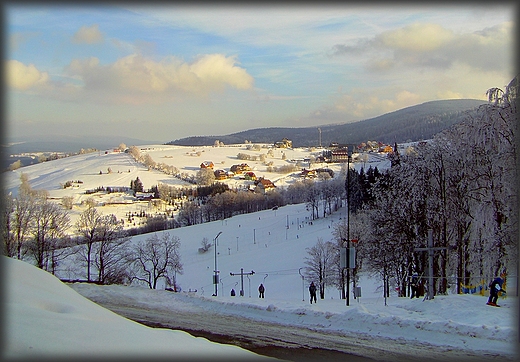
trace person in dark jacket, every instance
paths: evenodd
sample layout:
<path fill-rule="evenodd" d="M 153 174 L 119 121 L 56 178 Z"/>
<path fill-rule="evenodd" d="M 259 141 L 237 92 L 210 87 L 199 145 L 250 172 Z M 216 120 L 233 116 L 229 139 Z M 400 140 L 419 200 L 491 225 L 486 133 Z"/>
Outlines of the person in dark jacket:
<path fill-rule="evenodd" d="M 264 298 L 265 286 L 264 288 L 263 284 L 260 284 L 259 289 L 258 287 L 259 294 L 259 298 Z"/>
<path fill-rule="evenodd" d="M 497 277 L 491 282 L 489 286 L 490 288 L 490 293 L 487 304 L 488 305 L 500 307 L 496 304 L 498 297 L 498 293 L 501 292 L 505 293 L 505 290 L 502 289 L 503 282 L 504 282 L 502 278 L 501 277 Z"/>
<path fill-rule="evenodd" d="M 311 282 L 310 287 L 309 285 L 310 299 L 310 303 L 312 304 L 313 299 L 315 303 L 317 302 L 316 295 L 316 287 L 314 283 L 315 282 Z"/>
<path fill-rule="evenodd" d="M 411 299 L 413 299 L 415 297 L 419 298 L 418 288 L 419 286 L 419 278 L 418 273 L 414 272 L 411 279 Z"/>

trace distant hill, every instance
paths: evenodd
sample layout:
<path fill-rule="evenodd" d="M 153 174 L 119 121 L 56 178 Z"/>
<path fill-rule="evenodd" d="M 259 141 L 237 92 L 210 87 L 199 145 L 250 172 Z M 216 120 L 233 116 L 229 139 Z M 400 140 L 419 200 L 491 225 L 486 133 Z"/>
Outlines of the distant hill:
<path fill-rule="evenodd" d="M 54 135 L 50 136 L 27 137 L 11 140 L 13 144 L 0 144 L 0 170 L 5 170 L 9 165 L 18 160 L 25 166 L 38 163 L 38 160 L 30 157 L 10 157 L 10 155 L 18 155 L 23 153 L 52 152 L 76 153 L 83 149 L 96 149 L 101 151 L 117 147 L 123 142 L 128 146 L 134 145 L 153 144 L 159 144 L 162 142 L 157 142 L 145 141 L 126 137 L 112 136 L 90 136 L 80 137 L 68 135 Z M 2 142 L 7 143 L 3 139 Z"/>
<path fill-rule="evenodd" d="M 184 138 L 166 143 L 172 145 L 195 146 L 213 145 L 217 139 L 225 144 L 233 144 L 242 143 L 246 140 L 256 143 L 273 143 L 285 137 L 293 141 L 293 147 L 317 146 L 320 142 L 318 127 L 321 129 L 321 144 L 325 146 L 333 142 L 344 144 L 356 144 L 370 140 L 379 141 L 390 144 L 431 138 L 436 134 L 461 121 L 466 116 L 468 112 L 487 102 L 481 100 L 465 99 L 463 100 L 451 100 L 433 101 L 409 107 L 366 120 L 350 123 L 301 128 L 279 127 L 259 128 L 221 136 L 197 136 Z"/>
<path fill-rule="evenodd" d="M 6 154 L 14 154 L 26 152 L 63 152 L 68 153 L 73 152 L 77 152 L 81 149 L 90 149 L 94 148 L 99 150 L 103 150 L 118 147 L 122 142 L 129 146 L 133 145 L 154 144 L 162 144 L 158 141 L 154 142 L 119 136 L 106 136 L 102 135 L 81 137 L 68 135 L 54 135 L 52 136 L 26 137 L 27 138 L 12 140 L 14 144 L 2 146 Z"/>

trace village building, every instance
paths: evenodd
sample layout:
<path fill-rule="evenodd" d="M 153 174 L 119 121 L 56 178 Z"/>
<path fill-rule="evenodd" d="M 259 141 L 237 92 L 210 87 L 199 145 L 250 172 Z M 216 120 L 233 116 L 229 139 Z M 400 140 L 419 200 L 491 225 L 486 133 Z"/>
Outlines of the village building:
<path fill-rule="evenodd" d="M 137 192 L 136 191 L 135 196 L 138 201 L 149 201 L 153 199 L 154 197 L 154 193 L 142 192 Z"/>
<path fill-rule="evenodd" d="M 235 165 L 231 166 L 230 171 L 234 173 L 235 174 L 241 174 L 244 172 L 251 171 L 251 167 L 245 163 L 241 163 L 243 164 Z"/>
<path fill-rule="evenodd" d="M 382 145 L 384 146 L 380 146 L 379 151 L 379 152 L 386 153 L 393 153 L 393 147 L 389 145 Z"/>
<path fill-rule="evenodd" d="M 255 174 L 253 173 L 255 172 L 250 171 L 245 173 L 244 172 L 244 176 L 245 180 L 253 180 L 253 181 L 257 179 Z"/>
<path fill-rule="evenodd" d="M 257 182 L 255 182 L 256 186 L 254 190 L 255 192 L 264 194 L 267 192 L 274 190 L 277 187 L 271 181 L 262 177 L 257 180 Z"/>
<path fill-rule="evenodd" d="M 318 168 L 320 169 L 315 169 L 315 172 L 318 174 L 323 173 L 327 173 L 331 176 L 329 177 L 332 178 L 334 177 L 334 171 L 332 169 L 326 168 Z"/>
<path fill-rule="evenodd" d="M 283 138 L 282 141 L 279 141 L 275 142 L 274 146 L 278 148 L 292 148 L 292 141 L 286 138 Z"/>
<path fill-rule="evenodd" d="M 215 179 L 218 180 L 224 180 L 228 178 L 228 175 L 226 171 L 221 169 L 214 171 Z"/>
<path fill-rule="evenodd" d="M 212 161 L 205 161 L 201 163 L 200 168 L 206 168 L 213 169 L 214 165 Z"/>
<path fill-rule="evenodd" d="M 343 148 L 336 148 L 332 150 L 329 150 L 323 151 L 323 156 L 326 162 L 347 162 L 348 158 L 348 154 L 349 152 L 347 148 Z"/>
<path fill-rule="evenodd" d="M 300 172 L 300 177 L 305 179 L 309 178 L 311 179 L 316 177 L 317 176 L 316 171 L 313 170 L 303 169 L 301 173 Z"/>

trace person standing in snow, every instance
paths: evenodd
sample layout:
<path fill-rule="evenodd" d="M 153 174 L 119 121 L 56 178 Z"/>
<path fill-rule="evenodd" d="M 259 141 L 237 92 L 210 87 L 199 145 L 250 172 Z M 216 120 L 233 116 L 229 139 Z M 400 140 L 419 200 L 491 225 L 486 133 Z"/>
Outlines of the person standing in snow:
<path fill-rule="evenodd" d="M 505 290 L 502 289 L 503 282 L 504 282 L 502 278 L 501 277 L 497 277 L 491 282 L 489 286 L 490 288 L 490 293 L 487 304 L 488 305 L 500 307 L 496 304 L 498 297 L 498 293 L 501 292 L 505 293 Z"/>
<path fill-rule="evenodd" d="M 264 298 L 265 286 L 264 288 L 263 284 L 260 284 L 259 289 L 258 287 L 259 294 L 259 298 Z"/>
<path fill-rule="evenodd" d="M 413 299 L 415 297 L 419 298 L 418 287 L 419 287 L 418 282 L 419 284 L 419 277 L 417 273 L 418 272 L 414 272 L 411 279 L 411 299 Z"/>
<path fill-rule="evenodd" d="M 310 303 L 312 304 L 313 299 L 315 303 L 317 302 L 316 295 L 316 287 L 314 283 L 315 282 L 311 282 L 310 287 L 309 285 L 310 299 Z"/>

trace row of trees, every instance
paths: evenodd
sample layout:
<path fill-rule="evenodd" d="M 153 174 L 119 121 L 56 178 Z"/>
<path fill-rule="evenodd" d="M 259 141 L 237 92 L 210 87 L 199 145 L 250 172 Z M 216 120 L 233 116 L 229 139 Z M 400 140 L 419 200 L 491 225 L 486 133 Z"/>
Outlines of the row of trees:
<path fill-rule="evenodd" d="M 46 191 L 38 191 L 31 189 L 25 174 L 21 174 L 21 183 L 17 196 L 4 194 L 2 218 L 3 223 L 2 234 L 2 246 L 4 255 L 33 263 L 38 267 L 55 275 L 59 269 L 62 275 L 67 272 L 73 275 L 83 275 L 86 281 L 102 284 L 125 283 L 133 281 L 143 282 L 151 288 L 156 288 L 160 278 L 164 278 L 167 285 L 176 287 L 176 276 L 183 268 L 179 252 L 180 239 L 167 233 L 163 233 L 161 239 L 154 233 L 143 242 L 131 243 L 129 233 L 123 230 L 123 225 L 113 214 L 103 215 L 98 212 L 93 201 L 88 201 L 86 210 L 81 213 L 75 224 L 71 224 L 67 208 L 49 200 Z"/>
<path fill-rule="evenodd" d="M 307 179 L 296 182 L 286 187 L 264 193 L 256 193 L 249 190 L 231 190 L 227 186 L 218 183 L 205 187 L 198 187 L 194 197 L 182 204 L 177 220 L 181 226 L 190 225 L 224 219 L 235 215 L 254 212 L 269 209 L 275 206 L 282 206 L 290 204 L 306 203 L 315 220 L 319 215 L 319 211 L 323 209 L 323 216 L 338 210 L 345 197 L 344 179 L 345 171 L 342 171 L 343 175 L 333 179 L 329 177 L 327 172 L 317 181 Z M 350 171 L 357 175 L 356 171 Z"/>
<path fill-rule="evenodd" d="M 345 274 L 340 262 L 340 257 L 341 249 L 345 249 L 345 242 L 347 235 L 346 230 L 347 226 L 341 223 L 336 225 L 333 233 L 335 237 L 335 241 L 325 241 L 320 237 L 315 245 L 306 249 L 308 255 L 305 259 L 305 274 L 308 279 L 316 281 L 317 286 L 321 299 L 324 299 L 326 287 L 331 286 L 338 288 L 340 290 L 342 299 L 346 297 L 346 285 Z M 364 167 L 357 171 L 354 169 L 349 169 L 349 178 L 343 175 L 334 182 L 337 187 L 336 183 L 340 183 L 344 193 L 339 193 L 337 188 L 335 188 L 331 188 L 327 180 L 321 183 L 319 188 L 315 183 L 312 187 L 321 190 L 321 192 L 316 192 L 317 198 L 322 200 L 324 215 L 328 209 L 330 213 L 337 211 L 337 208 L 331 209 L 330 205 L 331 195 L 333 195 L 335 201 L 341 202 L 341 198 L 347 195 L 349 203 L 349 211 L 360 223 L 361 214 L 357 212 L 374 200 L 371 190 L 382 176 L 377 167 L 373 168 L 370 166 L 365 174 Z M 358 258 L 358 271 L 362 264 L 363 258 Z M 308 205 L 314 205 L 318 206 L 319 203 L 312 202 Z"/>
<path fill-rule="evenodd" d="M 357 239 L 357 271 L 362 269 L 379 274 L 384 282 L 384 293 L 388 297 L 391 283 L 400 289 L 402 295 L 406 294 L 408 277 L 414 271 L 426 275 L 428 271 L 427 253 L 415 249 L 426 246 L 429 230 L 433 234 L 434 247 L 442 248 L 434 253 L 434 288 L 436 293 L 443 294 L 447 292 L 450 283 L 455 283 L 457 292 L 461 293 L 461 285 L 479 285 L 506 271 L 516 272 L 518 267 L 518 199 L 516 164 L 517 160 L 515 135 L 516 127 L 517 77 L 503 91 L 495 88 L 488 91 L 489 103 L 480 107 L 477 112 L 468 113 L 467 119 L 438 134 L 431 142 L 425 142 L 401 155 L 396 152 L 392 155 L 392 167 L 375 177 L 364 188 L 360 177 L 350 177 L 351 183 L 346 185 L 351 214 L 348 225 L 337 225 L 334 231 L 335 242 L 319 240 L 314 247 L 308 249 L 307 276 L 319 281 L 322 298 L 326 286 L 336 286 L 342 290 L 345 284 L 343 271 L 339 267 L 339 249 L 344 247 L 346 238 Z"/>

